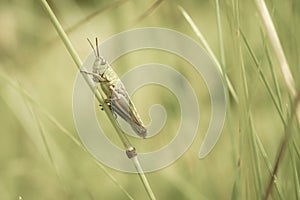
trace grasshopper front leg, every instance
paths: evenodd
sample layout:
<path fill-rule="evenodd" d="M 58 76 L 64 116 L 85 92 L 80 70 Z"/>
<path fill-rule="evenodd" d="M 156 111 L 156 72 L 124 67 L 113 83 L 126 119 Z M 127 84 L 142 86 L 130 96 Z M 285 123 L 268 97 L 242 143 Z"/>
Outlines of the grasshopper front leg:
<path fill-rule="evenodd" d="M 107 80 L 98 74 L 91 72 L 86 71 L 84 70 L 80 70 L 80 72 L 88 75 L 92 75 L 93 77 L 94 82 L 96 78 L 97 82 L 103 82 Z"/>
<path fill-rule="evenodd" d="M 93 77 L 94 82 L 96 78 L 96 82 L 105 82 L 103 81 L 107 80 L 98 74 L 91 72 L 86 71 L 84 70 L 80 70 L 80 72 L 88 75 L 92 75 Z M 102 104 L 99 104 L 101 110 L 103 111 L 104 109 Z M 110 106 L 108 103 L 111 103 L 109 102 L 111 101 L 108 102 L 107 98 L 106 100 L 104 100 L 106 104 L 107 102 L 108 105 Z M 96 87 L 95 90 L 97 87 L 96 85 Z"/>

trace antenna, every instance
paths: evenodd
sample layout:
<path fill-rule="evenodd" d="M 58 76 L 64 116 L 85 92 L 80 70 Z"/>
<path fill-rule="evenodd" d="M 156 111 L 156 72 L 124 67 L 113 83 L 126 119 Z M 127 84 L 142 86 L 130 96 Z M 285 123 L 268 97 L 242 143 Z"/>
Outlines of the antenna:
<path fill-rule="evenodd" d="M 100 58 L 99 50 L 98 43 L 98 38 L 97 37 L 95 38 L 96 42 L 96 47 L 98 58 Z"/>
<path fill-rule="evenodd" d="M 89 39 L 88 37 L 87 39 L 88 41 L 93 50 L 95 57 L 97 58 L 96 50 L 95 49 L 93 45 Z M 97 51 L 98 53 L 98 57 L 99 55 L 99 51 Z M 96 41 L 96 43 L 97 43 L 97 42 Z"/>

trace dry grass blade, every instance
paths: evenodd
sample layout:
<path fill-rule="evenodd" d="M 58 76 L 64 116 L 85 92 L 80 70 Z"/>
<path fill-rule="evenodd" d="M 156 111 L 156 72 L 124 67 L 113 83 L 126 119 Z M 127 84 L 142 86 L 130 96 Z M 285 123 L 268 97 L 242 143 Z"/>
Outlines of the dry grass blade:
<path fill-rule="evenodd" d="M 264 1 L 265 0 L 256 0 L 256 3 L 258 8 L 267 32 L 268 36 L 270 40 L 270 43 L 276 56 L 277 56 L 278 61 L 279 61 L 282 72 L 283 75 L 290 93 L 293 97 L 296 95 L 294 81 L 288 63 L 281 45 L 280 41 L 268 10 Z"/>
<path fill-rule="evenodd" d="M 256 0 L 256 3 L 260 14 L 263 20 L 263 22 L 273 50 L 278 60 L 286 85 L 291 96 L 294 98 L 296 94 L 294 79 L 290 70 L 290 67 L 287 60 L 282 47 L 278 36 L 274 25 L 265 3 L 264 0 Z M 300 123 L 300 108 L 298 107 L 296 111 L 296 115 L 297 117 L 299 125 Z"/>
<path fill-rule="evenodd" d="M 276 178 L 276 176 L 279 166 L 281 160 L 282 160 L 284 153 L 285 149 L 286 150 L 290 137 L 291 139 L 292 129 L 292 123 L 295 117 L 297 109 L 299 108 L 300 96 L 300 91 L 299 91 L 294 101 L 294 102 L 290 116 L 290 118 L 286 127 L 285 128 L 283 139 L 281 141 L 277 154 L 275 162 L 273 171 L 268 183 L 267 187 L 265 191 L 264 200 L 267 200 L 271 192 L 272 188 L 273 185 Z"/>

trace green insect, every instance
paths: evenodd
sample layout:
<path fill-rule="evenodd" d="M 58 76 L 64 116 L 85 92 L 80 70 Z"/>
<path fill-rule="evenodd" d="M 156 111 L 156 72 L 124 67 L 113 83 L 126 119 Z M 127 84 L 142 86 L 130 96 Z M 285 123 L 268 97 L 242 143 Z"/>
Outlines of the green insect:
<path fill-rule="evenodd" d="M 95 60 L 93 64 L 92 72 L 81 70 L 81 72 L 87 74 L 92 75 L 93 81 L 96 83 L 100 83 L 101 89 L 105 93 L 106 97 L 105 102 L 109 105 L 111 112 L 119 116 L 123 119 L 128 123 L 129 123 L 135 133 L 139 136 L 143 138 L 147 137 L 147 130 L 144 125 L 138 113 L 127 92 L 124 85 L 121 81 L 118 76 L 107 61 L 99 54 L 98 40 L 96 37 L 96 50 L 90 41 L 88 40 L 93 50 L 95 56 Z"/>

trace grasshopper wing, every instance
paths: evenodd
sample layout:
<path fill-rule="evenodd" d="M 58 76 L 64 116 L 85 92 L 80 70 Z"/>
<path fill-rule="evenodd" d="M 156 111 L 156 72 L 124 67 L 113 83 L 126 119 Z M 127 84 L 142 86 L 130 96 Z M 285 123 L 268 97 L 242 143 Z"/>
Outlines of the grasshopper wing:
<path fill-rule="evenodd" d="M 128 123 L 129 123 L 135 133 L 141 137 L 145 138 L 147 134 L 147 130 L 144 126 L 139 115 L 126 90 L 122 82 L 120 80 L 115 86 L 111 95 L 111 110 L 123 119 Z"/>

